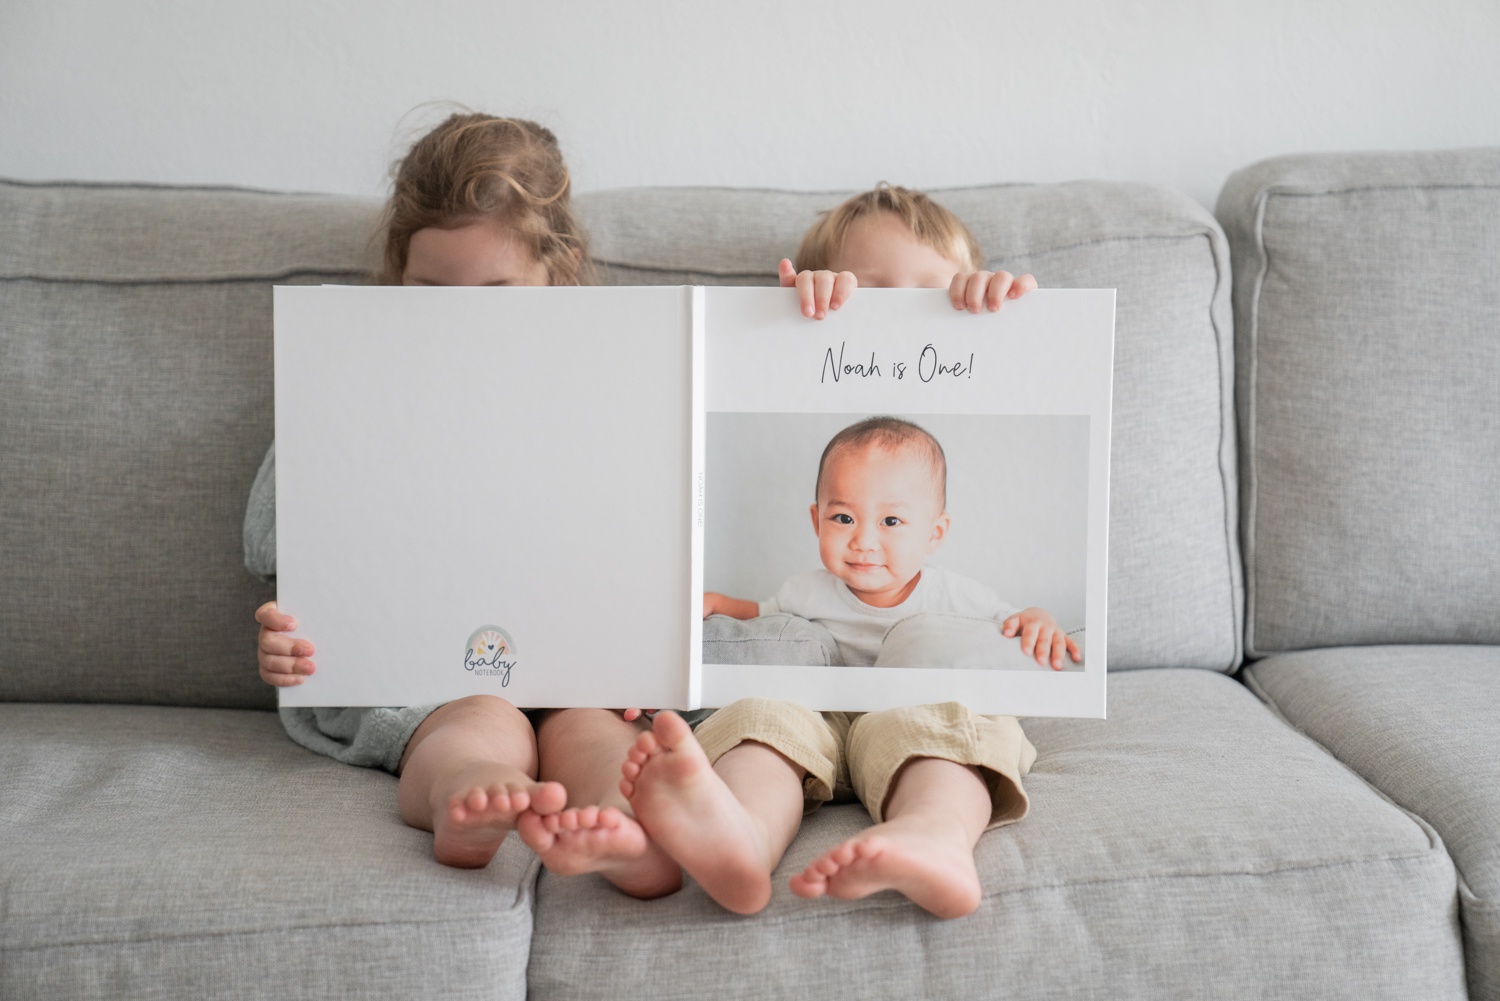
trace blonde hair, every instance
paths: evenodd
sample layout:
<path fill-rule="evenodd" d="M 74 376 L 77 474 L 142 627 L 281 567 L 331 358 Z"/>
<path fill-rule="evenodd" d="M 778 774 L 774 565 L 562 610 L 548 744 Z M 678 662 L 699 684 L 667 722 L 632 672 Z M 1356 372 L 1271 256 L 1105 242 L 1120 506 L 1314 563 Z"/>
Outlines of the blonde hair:
<path fill-rule="evenodd" d="M 400 284 L 406 267 L 411 236 L 428 227 L 451 228 L 482 218 L 494 218 L 508 227 L 546 269 L 551 285 L 589 284 L 592 279 L 585 234 L 570 205 L 570 176 L 553 132 L 531 121 L 472 113 L 452 115 L 416 142 L 394 168 L 393 189 L 379 223 L 384 252 L 374 279 L 381 284 Z"/>
<path fill-rule="evenodd" d="M 874 189 L 851 197 L 833 209 L 823 212 L 804 236 L 797 252 L 795 262 L 797 270 L 832 270 L 830 266 L 853 223 L 861 218 L 881 212 L 889 212 L 899 217 L 918 241 L 934 249 L 965 271 L 981 270 L 984 260 L 978 242 L 964 224 L 951 212 L 921 192 L 883 182 Z"/>
<path fill-rule="evenodd" d="M 814 499 L 817 503 L 821 495 L 822 479 L 827 462 L 836 452 L 871 446 L 893 453 L 907 451 L 929 464 L 937 486 L 941 509 L 946 509 L 946 457 L 942 446 L 932 434 L 913 422 L 898 417 L 881 415 L 867 418 L 841 430 L 827 443 L 819 461 Z"/>

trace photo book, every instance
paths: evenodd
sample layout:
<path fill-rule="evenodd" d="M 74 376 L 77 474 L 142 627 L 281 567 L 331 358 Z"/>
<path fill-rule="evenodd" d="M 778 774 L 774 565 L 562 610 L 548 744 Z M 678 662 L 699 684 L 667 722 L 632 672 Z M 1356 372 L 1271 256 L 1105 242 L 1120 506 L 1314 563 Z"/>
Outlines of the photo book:
<path fill-rule="evenodd" d="M 522 707 L 700 708 L 754 696 L 849 712 L 957 700 L 984 714 L 1104 717 L 1107 657 L 1106 587 L 1114 290 L 1038 290 L 981 315 L 954 310 L 945 289 L 860 289 L 821 322 L 802 316 L 793 289 L 711 287 L 465 288 L 318 286 L 275 289 L 278 600 L 316 647 L 317 672 L 301 685 L 278 690 L 282 706 L 425 705 L 488 692 Z M 1067 646 L 1059 667 L 1024 653 L 1025 623 L 1050 624 Z"/>

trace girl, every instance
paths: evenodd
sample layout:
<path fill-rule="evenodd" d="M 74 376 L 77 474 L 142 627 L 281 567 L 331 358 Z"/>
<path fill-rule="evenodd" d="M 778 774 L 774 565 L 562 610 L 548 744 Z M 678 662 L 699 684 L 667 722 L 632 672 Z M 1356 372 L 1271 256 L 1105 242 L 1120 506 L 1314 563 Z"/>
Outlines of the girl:
<path fill-rule="evenodd" d="M 399 776 L 398 808 L 406 824 L 433 832 L 436 860 L 461 868 L 486 866 L 510 830 L 521 823 L 523 838 L 553 872 L 599 872 L 631 896 L 654 897 L 679 889 L 682 869 L 648 841 L 618 787 L 620 764 L 644 726 L 638 710 L 544 710 L 526 714 L 499 697 L 483 694 L 432 707 L 281 709 L 282 722 L 293 741 L 347 763 L 382 767 Z M 570 207 L 570 178 L 553 133 L 530 121 L 468 114 L 451 116 L 415 144 L 397 168 L 392 194 L 382 217 L 383 256 L 374 280 L 383 284 L 462 286 L 578 285 L 591 280 L 584 234 Z M 278 687 L 298 685 L 315 672 L 313 643 L 290 635 L 297 621 L 270 602 L 256 611 L 261 679 Z M 245 526 L 246 566 L 265 578 L 275 574 L 274 444 L 253 486 Z"/>

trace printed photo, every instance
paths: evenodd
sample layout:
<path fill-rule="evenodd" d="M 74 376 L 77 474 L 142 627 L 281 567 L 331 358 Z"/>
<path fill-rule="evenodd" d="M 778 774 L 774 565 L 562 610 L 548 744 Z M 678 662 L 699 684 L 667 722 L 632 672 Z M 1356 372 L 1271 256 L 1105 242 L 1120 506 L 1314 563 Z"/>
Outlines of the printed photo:
<path fill-rule="evenodd" d="M 740 619 L 789 614 L 827 629 L 842 666 L 1075 673 L 1084 671 L 1090 429 L 1088 416 L 1040 415 L 709 412 L 705 435 L 704 612 Z"/>

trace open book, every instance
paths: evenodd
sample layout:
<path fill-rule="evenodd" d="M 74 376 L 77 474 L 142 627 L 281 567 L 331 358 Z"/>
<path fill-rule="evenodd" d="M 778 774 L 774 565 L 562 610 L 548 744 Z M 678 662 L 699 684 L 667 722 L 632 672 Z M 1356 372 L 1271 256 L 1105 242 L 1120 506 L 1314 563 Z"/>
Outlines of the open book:
<path fill-rule="evenodd" d="M 825 321 L 805 319 L 788 289 L 699 287 L 503 288 L 383 288 L 324 286 L 275 289 L 279 602 L 317 647 L 318 672 L 302 685 L 279 690 L 282 706 L 413 705 L 490 692 L 523 707 L 699 708 L 752 695 L 853 712 L 955 699 L 984 714 L 1104 716 L 1108 495 L 1114 291 L 1037 290 L 992 315 L 955 312 L 944 290 L 862 289 Z M 867 469 L 855 446 L 824 450 L 834 435 L 873 416 L 894 416 L 938 443 L 943 460 Z M 1079 649 L 1059 670 L 1037 664 L 1001 626 L 1013 612 L 1042 607 Z M 703 620 L 706 591 L 732 596 L 767 618 Z M 790 657 L 778 640 L 804 627 L 828 638 Z M 903 554 L 886 537 L 913 523 L 924 533 L 919 547 Z M 847 605 L 856 623 L 818 610 L 829 600 Z M 908 454 L 894 445 L 867 454 Z"/>

